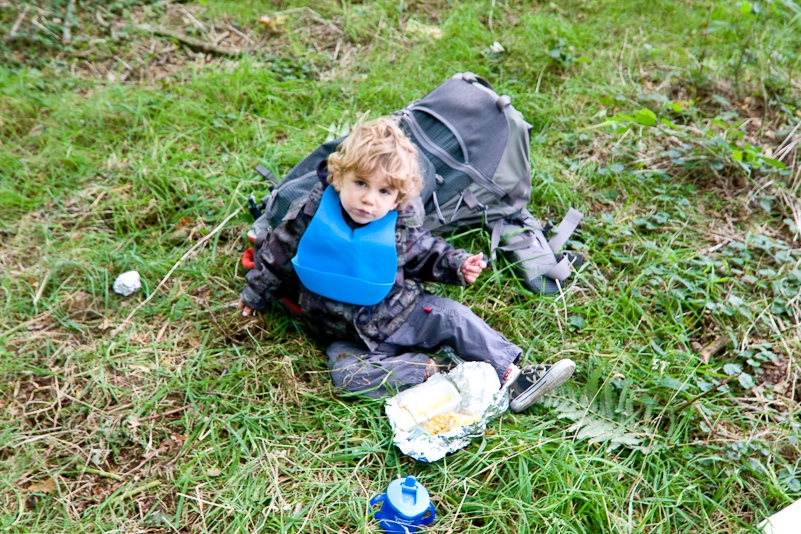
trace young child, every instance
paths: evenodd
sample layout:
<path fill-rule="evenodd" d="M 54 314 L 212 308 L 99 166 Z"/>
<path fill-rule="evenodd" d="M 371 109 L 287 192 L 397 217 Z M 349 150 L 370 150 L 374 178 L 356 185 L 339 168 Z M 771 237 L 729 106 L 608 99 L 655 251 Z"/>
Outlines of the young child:
<path fill-rule="evenodd" d="M 315 337 L 326 343 L 333 383 L 340 389 L 373 397 L 384 396 L 420 383 L 437 371 L 437 363 L 422 351 L 448 345 L 464 360 L 487 362 L 494 367 L 503 384 L 511 380 L 512 411 L 521 412 L 539 398 L 568 380 L 576 366 L 568 358 L 549 366 L 539 365 L 520 370 L 517 365 L 523 351 L 489 326 L 463 304 L 423 292 L 421 280 L 467 286 L 475 281 L 486 266 L 482 254 L 474 255 L 452 246 L 423 228 L 423 207 L 419 195 L 423 185 L 416 149 L 393 119 L 381 118 L 356 127 L 338 149 L 317 168 L 320 181 L 307 196 L 294 201 L 283 220 L 254 253 L 255 267 L 249 271 L 239 305 L 246 316 L 279 298 L 300 296 L 301 316 Z"/>

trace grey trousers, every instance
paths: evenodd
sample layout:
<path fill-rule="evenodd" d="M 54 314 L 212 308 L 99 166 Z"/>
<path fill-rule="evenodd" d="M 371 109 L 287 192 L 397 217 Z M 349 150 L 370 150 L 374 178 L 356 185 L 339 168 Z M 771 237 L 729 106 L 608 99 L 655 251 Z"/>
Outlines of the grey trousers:
<path fill-rule="evenodd" d="M 349 392 L 372 397 L 388 396 L 424 381 L 429 358 L 428 354 L 414 351 L 434 349 L 442 345 L 449 345 L 460 358 L 469 361 L 483 361 L 492 365 L 501 378 L 512 364 L 519 360 L 522 350 L 493 329 L 467 307 L 450 299 L 424 294 L 406 322 L 382 344 L 372 351 L 363 344 L 341 341 L 333 342 L 327 350 L 332 378 L 335 386 Z"/>

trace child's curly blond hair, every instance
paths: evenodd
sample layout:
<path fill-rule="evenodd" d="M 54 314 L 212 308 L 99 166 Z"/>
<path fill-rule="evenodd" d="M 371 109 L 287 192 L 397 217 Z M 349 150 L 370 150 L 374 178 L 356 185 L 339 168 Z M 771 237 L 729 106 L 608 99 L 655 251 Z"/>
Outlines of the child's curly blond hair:
<path fill-rule="evenodd" d="M 423 187 L 423 179 L 421 175 L 417 149 L 410 141 L 394 119 L 389 117 L 382 117 L 356 127 L 339 147 L 337 152 L 332 153 L 328 159 L 328 169 L 331 173 L 327 181 L 340 191 L 346 173 L 353 173 L 358 178 L 369 177 L 381 173 L 398 192 L 397 203 L 402 207 L 419 195 Z"/>

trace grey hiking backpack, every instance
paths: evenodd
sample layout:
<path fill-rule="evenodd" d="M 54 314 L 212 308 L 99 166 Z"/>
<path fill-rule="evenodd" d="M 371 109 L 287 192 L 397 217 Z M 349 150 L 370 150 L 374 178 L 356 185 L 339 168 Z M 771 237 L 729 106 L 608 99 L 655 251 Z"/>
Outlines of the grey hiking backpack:
<path fill-rule="evenodd" d="M 408 104 L 405 108 L 395 113 L 402 128 L 419 150 L 424 186 L 421 197 L 425 207 L 425 227 L 435 234 L 445 234 L 458 228 L 484 225 L 491 234 L 491 254 L 494 260 L 498 249 L 512 263 L 524 286 L 537 293 L 549 294 L 558 291 L 558 283 L 570 275 L 570 263 L 577 267 L 583 259 L 581 255 L 561 254 L 560 250 L 581 220 L 582 214 L 572 208 L 549 241 L 545 237 L 551 228 L 541 226 L 525 208 L 531 197 L 530 126 L 512 105 L 510 97 L 498 95 L 486 80 L 471 73 L 455 74 L 425 96 Z M 282 219 L 293 200 L 308 193 L 318 180 L 317 168 L 345 139 L 340 138 L 321 145 L 289 171 L 280 184 L 263 165 L 256 169 L 263 177 L 277 185 L 258 205 L 251 198 L 251 212 L 256 219 L 249 234 L 256 247 Z"/>

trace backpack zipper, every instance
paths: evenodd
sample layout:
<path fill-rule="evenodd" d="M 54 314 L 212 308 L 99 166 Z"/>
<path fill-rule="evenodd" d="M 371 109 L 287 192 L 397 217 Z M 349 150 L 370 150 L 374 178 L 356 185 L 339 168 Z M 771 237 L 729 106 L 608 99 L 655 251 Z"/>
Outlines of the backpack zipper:
<path fill-rule="evenodd" d="M 486 177 L 476 168 L 469 164 L 465 164 L 460 162 L 432 141 L 422 129 L 408 108 L 400 111 L 403 118 L 409 125 L 413 134 L 419 143 L 428 151 L 452 168 L 468 175 L 473 181 L 482 186 L 499 198 L 503 198 L 507 195 L 506 191 Z"/>

